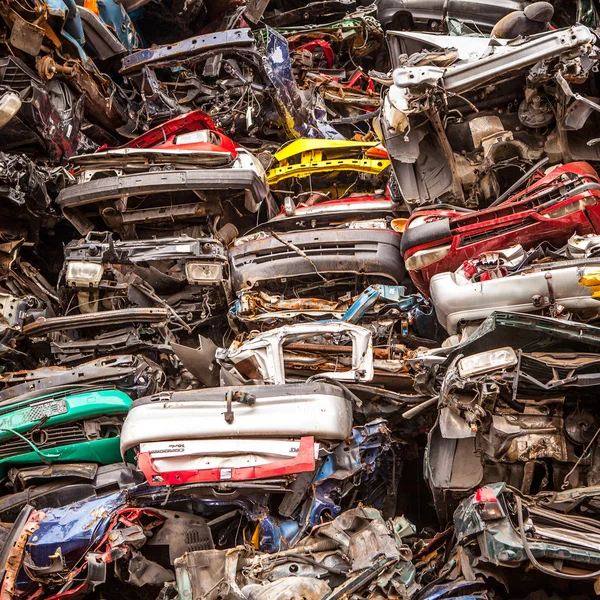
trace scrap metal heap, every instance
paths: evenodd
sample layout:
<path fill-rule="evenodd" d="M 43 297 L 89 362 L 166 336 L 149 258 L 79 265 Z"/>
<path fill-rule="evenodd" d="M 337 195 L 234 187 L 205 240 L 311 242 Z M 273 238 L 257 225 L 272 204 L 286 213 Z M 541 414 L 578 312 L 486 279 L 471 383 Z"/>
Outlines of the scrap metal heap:
<path fill-rule="evenodd" d="M 600 4 L 595 0 L 557 0 L 553 2 L 466 0 L 218 0 L 0 0 L 0 600 L 314 600 L 579 599 L 598 595 L 600 571 L 600 123 Z"/>

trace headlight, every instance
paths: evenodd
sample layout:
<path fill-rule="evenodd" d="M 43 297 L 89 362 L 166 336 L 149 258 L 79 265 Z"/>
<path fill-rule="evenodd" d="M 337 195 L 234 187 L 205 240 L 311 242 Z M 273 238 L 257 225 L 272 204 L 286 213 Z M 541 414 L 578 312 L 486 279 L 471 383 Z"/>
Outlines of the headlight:
<path fill-rule="evenodd" d="M 376 219 L 378 220 L 366 221 L 355 221 L 351 222 L 348 226 L 349 229 L 387 229 L 388 225 L 386 219 Z"/>
<path fill-rule="evenodd" d="M 103 265 L 99 263 L 73 261 L 67 264 L 66 277 L 66 281 L 68 285 L 79 288 L 98 287 L 103 275 L 104 269 Z"/>
<path fill-rule="evenodd" d="M 461 377 L 467 377 L 491 371 L 509 367 L 517 364 L 517 357 L 513 349 L 509 347 L 505 347 L 491 351 L 479 353 L 463 358 L 458 363 L 458 369 Z"/>
<path fill-rule="evenodd" d="M 596 205 L 596 199 L 592 196 L 587 196 L 575 201 L 566 203 L 563 205 L 546 213 L 544 217 L 553 219 L 557 219 L 579 211 L 584 211 L 587 206 L 592 205 Z"/>
<path fill-rule="evenodd" d="M 216 285 L 221 283 L 223 278 L 223 265 L 216 263 L 192 262 L 188 262 L 185 266 L 186 277 L 189 284 L 194 285 Z"/>
<path fill-rule="evenodd" d="M 175 145 L 180 145 L 200 143 L 220 144 L 219 138 L 211 130 L 205 129 L 207 130 L 200 130 L 176 136 L 174 140 Z"/>
<path fill-rule="evenodd" d="M 259 240 L 266 239 L 270 237 L 268 233 L 264 232 L 259 232 L 238 238 L 233 242 L 233 246 L 236 247 L 240 246 L 244 244 L 254 242 Z"/>
<path fill-rule="evenodd" d="M 434 263 L 443 259 L 448 253 L 452 245 L 449 244 L 433 248 L 422 250 L 417 252 L 409 258 L 405 260 L 405 266 L 408 271 L 419 270 Z"/>
<path fill-rule="evenodd" d="M 6 92 L 0 99 L 0 128 L 3 127 L 14 117 L 21 107 L 22 103 L 20 96 L 16 93 L 12 92 Z"/>

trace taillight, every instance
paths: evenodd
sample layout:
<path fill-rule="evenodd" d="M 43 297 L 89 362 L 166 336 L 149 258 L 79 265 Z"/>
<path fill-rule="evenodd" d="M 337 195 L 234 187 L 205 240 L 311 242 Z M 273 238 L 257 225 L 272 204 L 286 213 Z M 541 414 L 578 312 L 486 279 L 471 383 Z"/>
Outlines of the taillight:
<path fill-rule="evenodd" d="M 408 219 L 404 218 L 396 218 L 392 220 L 390 224 L 393 230 L 399 232 L 404 232 Z"/>
<path fill-rule="evenodd" d="M 500 504 L 493 490 L 488 487 L 478 488 L 473 499 L 473 504 L 482 520 L 495 520 L 504 518 L 504 513 Z"/>
<path fill-rule="evenodd" d="M 383 146 L 380 145 L 370 148 L 365 152 L 365 156 L 372 159 L 382 159 L 387 160 L 389 159 L 389 155 L 386 149 Z"/>

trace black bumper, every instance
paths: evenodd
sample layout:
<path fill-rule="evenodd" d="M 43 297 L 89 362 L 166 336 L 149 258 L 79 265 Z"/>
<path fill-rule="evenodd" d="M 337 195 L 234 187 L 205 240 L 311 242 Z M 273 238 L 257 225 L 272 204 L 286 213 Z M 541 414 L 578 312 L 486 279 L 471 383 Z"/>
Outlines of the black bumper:
<path fill-rule="evenodd" d="M 197 169 L 151 172 L 108 177 L 74 185 L 60 191 L 57 201 L 61 207 L 77 207 L 126 196 L 154 194 L 179 191 L 212 190 L 250 190 L 256 204 L 260 204 L 269 194 L 268 187 L 255 170 L 244 169 L 222 168 L 224 169 Z"/>
<path fill-rule="evenodd" d="M 274 237 L 249 242 L 231 249 L 229 255 L 233 287 L 235 292 L 252 288 L 255 284 L 287 278 L 314 276 L 316 281 L 320 279 L 316 271 L 323 275 L 365 275 L 381 277 L 390 280 L 390 284 L 400 284 L 405 276 L 405 269 L 400 250 L 401 235 L 393 231 L 376 229 L 326 229 L 287 233 L 281 233 L 277 235 L 289 245 L 284 244 Z M 310 261 L 293 248 L 297 248 L 308 257 Z"/>

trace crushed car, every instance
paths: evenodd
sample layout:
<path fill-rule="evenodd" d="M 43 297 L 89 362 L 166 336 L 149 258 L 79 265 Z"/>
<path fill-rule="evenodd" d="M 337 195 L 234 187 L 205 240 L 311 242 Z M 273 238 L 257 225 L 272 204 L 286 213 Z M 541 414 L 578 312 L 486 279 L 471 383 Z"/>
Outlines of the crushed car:
<path fill-rule="evenodd" d="M 394 63 L 393 82 L 385 98 L 381 113 L 380 130 L 385 142 L 403 198 L 411 210 L 427 205 L 443 203 L 470 208 L 485 208 L 513 186 L 531 165 L 546 157 L 554 164 L 572 161 L 596 160 L 596 147 L 591 132 L 600 107 L 593 93 L 593 77 L 590 70 L 597 60 L 596 35 L 582 24 L 509 40 L 475 36 L 435 36 L 430 34 L 395 32 L 390 34 L 391 59 Z M 414 42 L 409 55 L 402 52 L 404 40 Z M 591 91 L 580 88 L 587 82 Z"/>
<path fill-rule="evenodd" d="M 497 481 L 504 481 L 526 495 L 596 484 L 595 446 L 597 417 L 593 402 L 596 387 L 597 355 L 594 350 L 600 329 L 594 326 L 526 314 L 495 312 L 474 333 L 458 345 L 441 352 L 444 358 L 433 386 L 439 391 L 437 423 L 429 432 L 425 460 L 425 471 L 441 521 L 449 519 L 458 501 L 478 487 Z"/>
<path fill-rule="evenodd" d="M 57 200 L 65 216 L 82 235 L 98 230 L 99 222 L 128 239 L 152 235 L 153 231 L 161 230 L 170 234 L 193 230 L 195 224 L 200 231 L 209 232 L 208 222 L 219 216 L 222 226 L 233 223 L 237 214 L 244 209 L 251 215 L 259 211 L 262 205 L 269 207 L 271 200 L 264 170 L 258 159 L 235 143 L 216 128 L 211 118 L 201 111 L 193 111 L 171 120 L 147 132 L 121 148 L 109 149 L 89 155 L 80 155 L 75 161 L 79 167 L 75 184 L 62 190 Z M 236 190 L 240 196 L 236 207 L 230 194 L 230 190 Z"/>
<path fill-rule="evenodd" d="M 499 250 L 511 246 L 510 242 L 517 236 L 526 251 L 544 241 L 556 244 L 565 244 L 573 233 L 584 235 L 595 232 L 598 226 L 597 197 L 600 192 L 600 181 L 595 170 L 587 163 L 570 163 L 554 168 L 518 193 L 504 200 L 499 197 L 495 206 L 479 211 L 429 210 L 415 211 L 405 225 L 401 246 L 407 270 L 416 286 L 427 294 L 431 279 L 437 273 L 454 270 L 464 262 L 484 252 Z"/>

